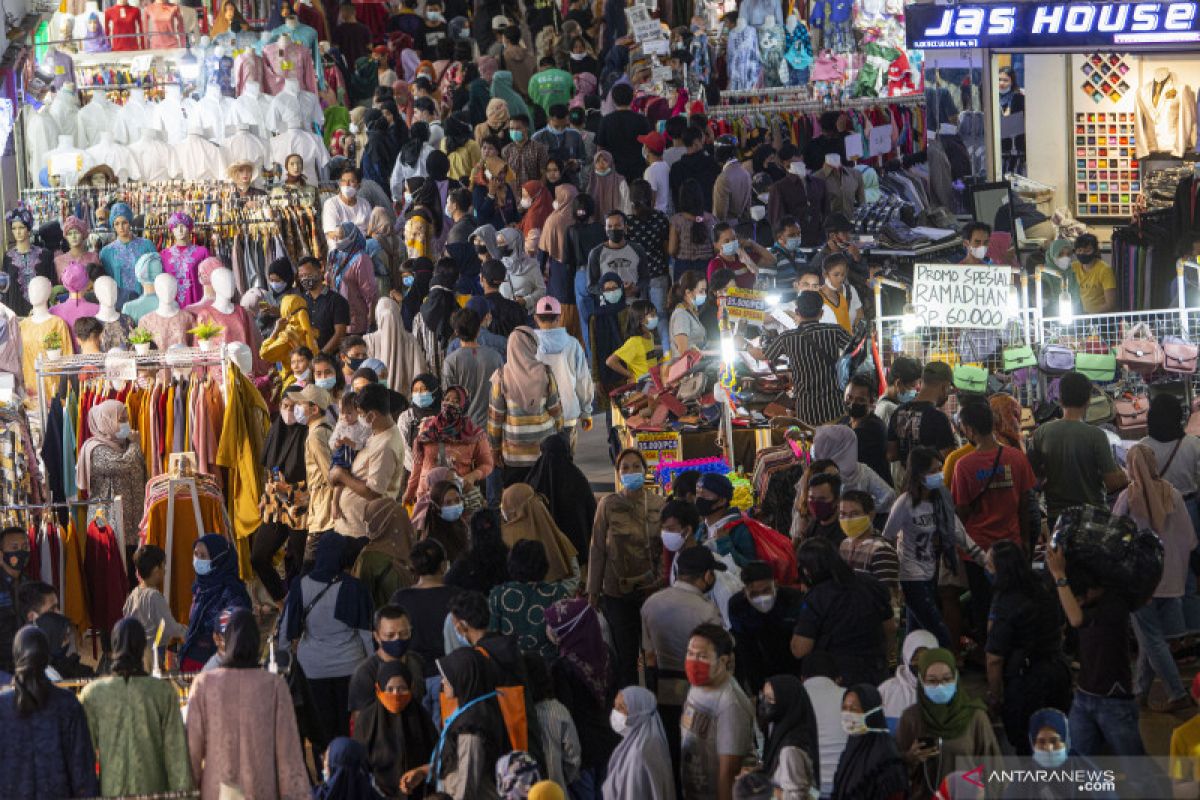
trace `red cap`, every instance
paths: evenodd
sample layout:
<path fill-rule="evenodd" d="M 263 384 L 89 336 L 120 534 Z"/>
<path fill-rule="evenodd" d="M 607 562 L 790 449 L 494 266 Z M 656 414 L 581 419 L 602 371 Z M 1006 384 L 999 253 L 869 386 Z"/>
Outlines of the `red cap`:
<path fill-rule="evenodd" d="M 656 131 L 651 132 L 637 137 L 637 141 L 647 147 L 651 152 L 660 155 L 664 152 L 666 145 L 664 135 Z"/>

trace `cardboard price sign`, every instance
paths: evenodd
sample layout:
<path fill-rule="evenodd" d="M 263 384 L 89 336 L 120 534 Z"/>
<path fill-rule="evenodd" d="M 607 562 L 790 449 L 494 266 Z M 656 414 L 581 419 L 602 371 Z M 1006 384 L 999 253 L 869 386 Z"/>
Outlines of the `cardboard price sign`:
<path fill-rule="evenodd" d="M 649 9 L 642 5 L 636 5 L 625 9 L 630 31 L 638 42 L 642 42 L 661 37 L 662 28 L 659 21 L 650 16 Z"/>
<path fill-rule="evenodd" d="M 767 311 L 767 292 L 740 288 L 731 286 L 726 291 L 725 306 L 728 316 L 732 320 L 745 320 L 750 322 L 759 323 L 763 322 Z"/>
<path fill-rule="evenodd" d="M 1012 271 L 1006 266 L 998 265 L 926 264 L 917 263 L 914 268 L 913 309 L 924 327 L 1000 329 L 1008 322 L 1009 291 L 1012 284 Z"/>
<path fill-rule="evenodd" d="M 664 461 L 676 461 L 681 460 L 682 447 L 680 434 L 673 432 L 645 432 L 636 434 L 636 444 L 638 451 L 642 453 L 649 465 L 653 466 Z"/>

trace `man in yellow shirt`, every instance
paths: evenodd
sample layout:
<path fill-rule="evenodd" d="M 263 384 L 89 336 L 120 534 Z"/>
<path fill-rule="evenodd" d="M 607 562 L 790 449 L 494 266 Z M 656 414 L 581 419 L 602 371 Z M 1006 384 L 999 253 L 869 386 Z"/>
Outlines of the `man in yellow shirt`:
<path fill-rule="evenodd" d="M 1117 310 L 1117 287 L 1114 273 L 1110 266 L 1099 258 L 1099 244 L 1096 236 L 1089 234 L 1082 234 L 1075 240 L 1075 259 L 1072 263 L 1072 272 L 1079 289 L 1083 313 L 1088 314 L 1110 313 Z"/>

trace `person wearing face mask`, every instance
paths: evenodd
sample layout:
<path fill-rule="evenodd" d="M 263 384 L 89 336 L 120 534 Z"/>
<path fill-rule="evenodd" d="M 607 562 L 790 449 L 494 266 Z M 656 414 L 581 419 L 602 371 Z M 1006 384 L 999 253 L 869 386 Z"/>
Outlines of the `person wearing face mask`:
<path fill-rule="evenodd" d="M 732 675 L 733 639 L 720 625 L 702 624 L 693 630 L 687 644 L 685 667 L 689 688 L 683 713 L 680 765 L 682 795 L 687 800 L 706 798 L 731 798 L 734 780 L 741 769 L 743 759 L 754 752 L 754 707 Z"/>
<path fill-rule="evenodd" d="M 677 198 L 684 182 L 689 179 L 694 179 L 704 188 L 702 212 L 713 212 L 713 197 L 710 187 L 715 185 L 721 173 L 721 168 L 705 148 L 705 132 L 698 127 L 690 126 L 684 130 L 680 139 L 686 151 L 670 169 L 670 183 L 672 194 Z"/>
<path fill-rule="evenodd" d="M 910 797 L 916 800 L 929 800 L 943 779 L 956 769 L 959 759 L 968 759 L 973 763 L 982 758 L 1001 758 L 1001 751 L 995 736 L 984 704 L 959 685 L 960 677 L 953 654 L 944 648 L 926 650 L 918 660 L 919 674 L 918 702 L 903 713 L 896 734 L 896 745 L 910 772 Z"/>
<path fill-rule="evenodd" d="M 774 227 L 775 234 L 774 241 L 769 250 L 774 257 L 778 272 L 777 280 L 793 281 L 807 262 L 807 258 L 801 250 L 802 242 L 799 222 L 794 217 L 784 215 Z"/>
<path fill-rule="evenodd" d="M 917 702 L 917 693 L 918 659 L 925 651 L 939 646 L 936 636 L 928 630 L 909 630 L 901 647 L 901 659 L 894 676 L 880 684 L 879 689 L 882 700 L 883 712 L 888 729 L 894 734 L 903 712 Z"/>
<path fill-rule="evenodd" d="M 508 124 L 508 131 L 511 142 L 502 149 L 501 155 L 516 175 L 516 184 L 522 186 L 532 181 L 540 183 L 549 155 L 548 147 L 530 137 L 530 119 L 526 114 L 518 113 L 511 117 Z M 530 207 L 522 201 L 522 210 Z"/>
<path fill-rule="evenodd" d="M 325 278 L 327 284 L 347 301 L 350 311 L 347 333 L 362 336 L 374 325 L 374 304 L 380 293 L 373 262 L 366 251 L 366 239 L 361 229 L 350 221 L 340 222 L 336 244 L 330 253 Z M 339 201 L 336 197 L 330 201 Z"/>
<path fill-rule="evenodd" d="M 839 326 L 820 322 L 824 304 L 820 292 L 804 291 L 799 294 L 794 304 L 799 321 L 797 328 L 784 333 L 772 341 L 763 357 L 773 363 L 782 356 L 787 356 L 796 398 L 796 417 L 814 427 L 841 418 L 844 409 L 842 394 L 833 367 L 851 341 L 848 333 Z"/>
<path fill-rule="evenodd" d="M 896 800 L 907 797 L 909 777 L 907 769 L 886 726 L 880 693 L 872 684 L 859 684 L 851 687 L 844 696 L 842 706 L 842 726 L 848 737 L 834 777 L 832 800 L 855 800 L 868 797 L 884 800 Z"/>
<path fill-rule="evenodd" d="M 339 189 L 338 194 L 326 200 L 322 208 L 322 229 L 326 236 L 341 232 L 342 222 L 351 222 L 365 237 L 368 227 L 371 209 L 370 204 L 357 196 L 362 180 L 361 171 L 347 164 L 336 177 Z"/>
<path fill-rule="evenodd" d="M 907 356 L 897 356 L 889 367 L 887 375 L 887 387 L 883 395 L 875 403 L 874 412 L 887 426 L 894 411 L 902 404 L 916 399 L 918 385 L 922 375 L 922 366 L 920 362 Z M 897 485 L 900 481 L 893 480 L 893 485 Z"/>
<path fill-rule="evenodd" d="M 281 546 L 287 545 L 284 561 L 287 581 L 300 573 L 308 527 L 308 506 L 311 499 L 308 489 L 306 459 L 306 442 L 309 431 L 306 425 L 295 417 L 295 407 L 300 401 L 300 388 L 290 388 L 283 393 L 278 412 L 274 415 L 264 443 L 263 458 L 268 474 L 263 493 L 262 525 L 251 537 L 251 566 L 274 602 L 281 603 L 286 593 L 286 586 L 274 564 L 274 556 Z"/>
<path fill-rule="evenodd" d="M 781 146 L 778 156 L 779 160 L 787 169 L 787 174 L 774 182 L 769 189 L 767 204 L 767 218 L 776 229 L 784 217 L 789 216 L 798 221 L 803 245 L 807 247 L 819 247 L 825 238 L 824 231 L 825 220 L 830 212 L 828 195 L 825 184 L 820 178 L 811 175 L 794 146 L 786 142 Z"/>
<path fill-rule="evenodd" d="M 726 476 L 714 473 L 703 474 L 697 485 L 696 507 L 703 520 L 695 536 L 699 542 L 710 547 L 720 554 L 732 557 L 736 565 L 740 567 L 749 562 L 758 559 L 752 533 L 742 520 L 742 512 L 731 504 L 734 492 L 732 483 Z"/>
<path fill-rule="evenodd" d="M 1072 741 L 1068 716 L 1056 708 L 1042 708 L 1030 716 L 1026 734 L 1032 757 L 1038 768 L 1057 772 L 1035 782 L 1016 780 L 1006 788 L 1003 797 L 1007 800 L 1038 796 L 1067 800 L 1086 797 L 1101 800 L 1114 800 L 1118 796 L 1115 792 L 1089 789 L 1085 791 L 1070 776 L 1080 770 L 1096 770 L 1097 766 L 1089 759 L 1077 752 Z M 1182 728 L 1177 728 L 1172 735 L 1171 753 L 1177 753 L 1176 739 Z M 1186 764 L 1181 773 L 1187 779 L 1191 778 L 1190 764 Z M 1182 727 L 1189 727 L 1191 721 Z"/>
<path fill-rule="evenodd" d="M 218 624 L 219 616 L 224 609 L 233 608 L 252 609 L 252 603 L 244 585 L 238 576 L 238 556 L 229 540 L 215 532 L 199 537 L 193 548 L 193 566 L 196 578 L 193 584 L 193 597 L 189 614 L 188 629 L 179 652 L 179 659 L 184 672 L 197 672 L 217 649 L 212 635 Z"/>
<path fill-rule="evenodd" d="M 6 527 L 0 534 L 0 610 L 0 669 L 9 674 L 13 673 L 13 640 L 18 630 L 25 623 L 25 614 L 19 603 L 19 590 L 23 581 L 22 576 L 31 556 L 28 532 L 22 527 Z"/>
<path fill-rule="evenodd" d="M 1099 242 L 1094 234 L 1083 234 L 1075 239 L 1074 250 L 1075 259 L 1071 264 L 1072 276 L 1078 288 L 1081 306 L 1084 314 L 1110 313 L 1117 310 L 1117 288 L 1115 276 L 1111 267 L 1099 257 Z"/>
<path fill-rule="evenodd" d="M 713 186 L 713 214 L 719 221 L 734 225 L 749 218 L 752 198 L 751 176 L 737 157 L 737 143 L 735 137 L 722 137 L 717 143 L 715 150 L 716 162 L 722 166 Z"/>
<path fill-rule="evenodd" d="M 868 493 L 858 490 L 848 490 L 843 492 L 839 502 L 839 524 L 846 538 L 839 544 L 839 555 L 854 570 L 872 575 L 888 590 L 894 607 L 901 607 L 901 601 L 898 582 L 898 558 L 894 546 L 880 536 L 874 527 L 875 503 Z"/>
<path fill-rule="evenodd" d="M 367 503 L 381 496 L 396 497 L 401 487 L 403 456 L 403 447 L 399 431 L 390 412 L 389 390 L 381 384 L 371 384 L 358 393 L 358 404 L 361 416 L 372 429 L 372 434 L 364 448 L 358 452 L 351 468 L 333 467 L 329 473 L 329 484 L 336 488 L 340 486 L 347 489 L 340 494 L 339 516 L 335 526 L 339 533 L 357 539 L 358 548 L 365 544 L 365 514 Z"/>
<path fill-rule="evenodd" d="M 888 422 L 887 459 L 892 462 L 905 462 L 914 447 L 927 446 L 937 449 L 943 460 L 958 445 L 949 419 L 942 409 L 948 398 L 953 379 L 953 372 L 950 366 L 943 362 L 933 361 L 924 365 L 921 378 L 922 385 L 915 398 L 898 406 Z"/>
<path fill-rule="evenodd" d="M 992 263 L 988 257 L 988 252 L 992 230 L 990 226 L 981 222 L 972 222 L 965 225 L 961 232 L 965 256 L 959 263 L 966 265 L 982 265 Z"/>
<path fill-rule="evenodd" d="M 406 691 L 410 694 L 414 705 L 420 705 L 425 694 L 425 660 L 410 648 L 414 643 L 414 626 L 407 610 L 395 604 L 384 603 L 375 610 L 373 617 L 372 634 L 377 648 L 359 664 L 352 675 L 349 686 L 349 711 L 356 715 L 356 723 L 362 719 L 363 713 L 377 699 L 376 688 L 387 685 L 387 678 L 380 678 L 385 668 L 402 667 L 408 674 Z"/>
<path fill-rule="evenodd" d="M 639 798 L 646 800 L 672 800 L 676 797 L 674 771 L 670 768 L 671 758 L 663 723 L 657 711 L 654 694 L 641 686 L 629 686 L 617 692 L 610 718 L 611 728 L 623 737 L 609 759 L 606 777 L 602 788 L 604 797 Z"/>
<path fill-rule="evenodd" d="M 307 307 L 307 314 L 311 321 L 310 328 L 315 332 L 317 348 L 311 348 L 315 354 L 317 349 L 327 353 L 337 352 L 349 326 L 351 317 L 349 302 L 341 294 L 329 290 L 325 283 L 325 270 L 320 260 L 310 256 L 301 260 L 297 268 L 298 283 L 303 291 L 302 297 Z M 281 319 L 289 318 L 281 302 Z"/>
<path fill-rule="evenodd" d="M 851 378 L 845 393 L 847 414 L 838 423 L 847 426 L 854 431 L 857 441 L 857 461 L 873 470 L 889 487 L 893 485 L 891 470 L 886 455 L 887 425 L 874 411 L 877 390 L 875 378 L 856 373 Z"/>
<path fill-rule="evenodd" d="M 643 156 L 648 164 L 642 177 L 651 186 L 654 209 L 668 215 L 672 213 L 673 205 L 670 184 L 670 166 L 663 158 L 667 140 L 664 134 L 654 131 L 637 138 L 643 146 Z"/>
<path fill-rule="evenodd" d="M 371 692 L 366 704 L 356 713 L 353 738 L 365 748 L 367 761 L 375 781 L 375 787 L 386 797 L 402 797 L 399 788 L 400 779 L 406 772 L 429 762 L 438 740 L 437 732 L 428 713 L 422 706 L 418 689 L 423 688 L 420 674 L 415 674 L 404 660 L 389 659 L 379 664 L 369 686 Z M 386 609 L 390 613 L 403 612 L 395 607 L 384 607 L 378 614 Z M 356 680 L 369 660 L 355 674 Z"/>
<path fill-rule="evenodd" d="M 820 784 L 819 775 L 820 759 L 818 745 L 818 725 L 812 702 L 801 681 L 792 674 L 776 674 L 764 682 L 759 693 L 756 714 L 758 726 L 764 737 L 762 760 L 763 773 L 771 778 L 775 786 L 782 791 L 781 797 L 789 799 L 809 797 L 809 790 L 817 791 Z"/>
<path fill-rule="evenodd" d="M 76 461 L 76 486 L 90 497 L 121 497 L 122 540 L 131 543 L 138 542 L 137 531 L 143 507 L 146 481 L 146 463 L 139 440 L 130 427 L 130 420 L 124 403 L 116 400 L 107 400 L 92 407 L 88 413 L 88 425 L 92 435 L 81 446 Z M 114 606 L 115 616 L 103 622 L 102 630 L 109 630 L 121 615 L 119 605 L 124 600 L 113 597 L 109 599 Z"/>
<path fill-rule="evenodd" d="M 712 282 L 716 272 L 722 269 L 727 269 L 733 272 L 736 285 L 741 288 L 753 288 L 758 275 L 759 267 L 774 267 L 774 257 L 770 252 L 751 240 L 739 239 L 736 231 L 733 226 L 727 223 L 718 223 L 713 230 L 716 255 L 707 265 L 707 279 Z"/>
<path fill-rule="evenodd" d="M 789 644 L 803 601 L 803 594 L 797 588 L 780 586 L 775 582 L 771 566 L 763 561 L 752 561 L 743 566 L 740 575 L 744 589 L 729 599 L 730 630 L 736 642 L 735 675 L 751 693 L 757 694 L 771 675 L 781 671 L 798 674 L 801 663 L 792 656 Z"/>

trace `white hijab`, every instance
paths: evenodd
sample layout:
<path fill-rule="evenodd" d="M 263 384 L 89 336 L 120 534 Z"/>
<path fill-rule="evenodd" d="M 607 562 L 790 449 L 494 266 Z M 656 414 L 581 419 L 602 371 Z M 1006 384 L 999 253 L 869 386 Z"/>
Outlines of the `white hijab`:
<path fill-rule="evenodd" d="M 641 800 L 675 800 L 675 791 L 670 755 L 664 729 L 658 713 L 655 695 L 643 687 L 631 686 L 621 690 L 628 711 L 623 738 L 610 757 L 607 776 L 603 784 L 603 796 L 607 798 L 637 798 Z"/>
<path fill-rule="evenodd" d="M 889 720 L 898 719 L 906 709 L 917 702 L 916 686 L 917 682 L 909 667 L 916 651 L 921 648 L 932 649 L 940 646 L 934 634 L 925 630 L 914 630 L 906 635 L 902 647 L 903 661 L 897 666 L 895 676 L 885 681 L 878 687 L 882 698 L 885 718 Z"/>

